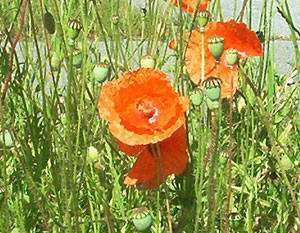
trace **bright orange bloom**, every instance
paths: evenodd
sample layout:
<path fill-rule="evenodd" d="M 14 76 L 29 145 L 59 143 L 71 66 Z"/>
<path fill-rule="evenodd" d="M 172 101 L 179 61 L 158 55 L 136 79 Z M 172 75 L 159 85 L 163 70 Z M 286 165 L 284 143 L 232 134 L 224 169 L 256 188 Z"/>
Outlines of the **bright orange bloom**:
<path fill-rule="evenodd" d="M 195 8 L 197 3 L 197 0 L 182 0 L 182 8 L 184 11 L 190 13 L 188 14 L 193 14 Z M 199 10 L 205 10 L 207 9 L 208 1 L 211 1 L 209 0 L 200 0 Z M 174 4 L 177 6 L 179 6 L 179 1 L 181 0 L 173 0 Z"/>
<path fill-rule="evenodd" d="M 149 68 L 142 68 L 134 72 L 127 71 L 118 79 L 107 83 L 102 89 L 98 104 L 100 117 L 108 121 L 110 131 L 117 140 L 121 151 L 130 155 L 139 155 L 133 167 L 126 178 L 125 183 L 129 185 L 138 185 L 146 189 L 156 188 L 170 174 L 179 174 L 183 172 L 186 167 L 188 156 L 185 150 L 187 146 L 186 139 L 186 133 L 184 128 L 185 118 L 184 114 L 190 105 L 187 97 L 180 97 L 173 89 L 166 76 L 162 71 Z M 158 167 L 164 167 L 164 169 L 160 174 L 160 182 L 157 184 L 157 171 L 155 159 L 149 144 L 155 144 L 159 142 L 162 164 Z"/>
<path fill-rule="evenodd" d="M 222 81 L 221 92 L 221 97 L 225 98 L 230 96 L 230 82 L 231 72 L 230 67 L 227 63 L 225 58 L 226 50 L 232 48 L 239 52 L 239 58 L 262 56 L 262 45 L 255 32 L 248 29 L 246 24 L 242 23 L 238 23 L 233 20 L 226 22 L 209 22 L 205 29 L 205 77 L 207 78 L 212 76 L 217 77 L 216 60 L 211 54 L 208 48 L 208 40 L 214 35 L 218 35 L 224 38 L 224 51 L 222 56 L 220 59 L 220 77 Z M 192 81 L 196 84 L 201 85 L 201 42 L 202 44 L 200 29 L 192 30 L 192 34 L 186 52 L 186 67 Z M 238 67 L 235 65 L 233 70 L 234 90 L 234 94 L 238 85 Z M 175 49 L 175 41 L 172 41 L 169 45 L 170 49 Z"/>

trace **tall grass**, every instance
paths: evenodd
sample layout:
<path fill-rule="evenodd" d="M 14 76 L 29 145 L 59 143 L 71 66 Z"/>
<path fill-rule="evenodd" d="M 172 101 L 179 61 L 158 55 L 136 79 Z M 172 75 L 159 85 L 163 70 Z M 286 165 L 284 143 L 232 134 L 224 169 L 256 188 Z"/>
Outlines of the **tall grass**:
<path fill-rule="evenodd" d="M 229 100 L 222 100 L 222 116 L 217 123 L 219 128 L 218 152 L 213 167 L 204 169 L 205 159 L 211 143 L 210 117 L 204 104 L 190 107 L 187 117 L 190 162 L 184 174 L 169 178 L 158 190 L 142 191 L 123 185 L 124 178 L 135 160 L 119 152 L 117 145 L 108 130 L 106 122 L 98 117 L 97 104 L 102 85 L 95 81 L 92 71 L 96 63 L 106 60 L 111 66 L 110 80 L 117 79 L 122 72 L 138 68 L 141 55 L 156 54 L 158 68 L 168 73 L 174 87 L 181 95 L 190 95 L 194 88 L 184 67 L 185 51 L 187 44 L 184 34 L 197 27 L 196 15 L 189 16 L 169 2 L 160 0 L 142 2 L 146 15 L 141 14 L 140 7 L 130 0 L 76 1 L 41 0 L 28 2 L 24 28 L 14 56 L 11 82 L 4 102 L 0 102 L 0 192 L 0 232 L 136 232 L 129 213 L 133 208 L 147 206 L 153 218 L 152 232 L 167 232 L 171 229 L 175 232 L 221 232 L 225 226 L 228 185 L 228 161 L 225 155 L 229 146 Z M 246 60 L 241 63 L 239 89 L 234 97 L 233 124 L 232 188 L 229 210 L 229 232 L 299 232 L 299 152 L 300 142 L 299 87 L 298 82 L 290 86 L 290 81 L 299 69 L 299 48 L 297 42 L 298 31 L 293 22 L 288 1 L 264 0 L 261 15 L 253 15 L 254 0 L 244 1 L 244 12 L 238 12 L 242 5 L 242 1 L 235 1 L 231 17 L 246 23 L 254 30 L 260 30 L 265 36 L 263 57 Z M 2 94 L 8 71 L 9 57 L 16 36 L 20 30 L 20 18 L 24 1 L 14 1 L 2 0 L 0 4 L 0 21 L 1 35 L 6 35 L 0 46 L 0 85 Z M 276 66 L 273 27 L 273 19 L 279 10 L 291 30 L 292 40 L 296 55 L 294 67 L 282 74 L 277 73 Z M 80 19 L 83 29 L 74 45 L 70 44 L 67 22 L 72 18 Z M 56 32 L 52 36 L 43 27 L 43 16 L 48 10 L 56 20 Z M 223 1 L 212 0 L 210 7 L 213 20 L 225 20 L 222 7 Z M 75 58 L 74 49 L 81 49 L 83 59 L 81 67 L 77 68 L 72 65 Z M 58 70 L 49 65 L 54 52 L 60 55 L 62 60 Z M 169 50 L 168 43 L 175 38 L 179 43 L 179 54 Z M 96 161 L 90 160 L 88 149 L 91 145 L 99 151 Z M 260 19 L 259 28 L 254 28 L 253 17 Z M 213 197 L 214 206 L 209 206 Z"/>

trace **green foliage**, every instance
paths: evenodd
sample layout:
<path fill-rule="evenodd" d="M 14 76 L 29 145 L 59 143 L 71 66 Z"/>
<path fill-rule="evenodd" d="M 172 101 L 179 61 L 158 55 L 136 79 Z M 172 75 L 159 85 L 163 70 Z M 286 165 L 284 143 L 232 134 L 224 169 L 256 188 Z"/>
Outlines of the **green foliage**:
<path fill-rule="evenodd" d="M 173 232 L 204 232 L 208 230 L 207 220 L 211 213 L 212 230 L 216 232 L 224 229 L 226 213 L 226 200 L 228 189 L 228 162 L 227 155 L 229 140 L 228 118 L 229 114 L 229 100 L 222 100 L 222 115 L 218 124 L 220 130 L 218 150 L 215 159 L 215 188 L 212 193 L 216 199 L 213 211 L 209 204 L 210 198 L 209 159 L 205 171 L 204 164 L 212 137 L 209 122 L 212 116 L 202 100 L 202 93 L 196 93 L 184 69 L 184 53 L 175 55 L 168 48 L 168 43 L 176 37 L 182 52 L 186 42 L 184 32 L 195 27 L 191 17 L 160 1 L 144 1 L 145 11 L 140 12 L 140 6 L 135 6 L 133 1 L 108 0 L 98 1 L 75 1 L 45 0 L 30 2 L 26 17 L 25 28 L 15 54 L 11 80 L 5 102 L 0 103 L 0 232 L 136 232 L 128 211 L 145 205 L 149 209 L 153 220 L 152 232 L 165 232 L 169 229 L 168 212 L 172 218 Z M 239 62 L 241 66 L 239 88 L 234 98 L 233 121 L 234 139 L 232 169 L 232 189 L 229 222 L 231 232 L 293 232 L 297 232 L 299 220 L 292 196 L 291 190 L 299 204 L 299 166 L 300 134 L 299 84 L 287 82 L 294 78 L 293 73 L 279 75 L 272 59 L 276 50 L 271 50 L 271 34 L 273 11 L 269 12 L 271 2 L 266 1 L 261 15 L 260 30 L 265 36 L 263 57 Z M 187 114 L 190 163 L 183 175 L 170 177 L 158 190 L 142 191 L 122 184 L 135 159 L 121 153 L 109 131 L 106 122 L 99 118 L 97 108 L 99 94 L 107 79 L 116 79 L 123 71 L 137 69 L 141 57 L 152 53 L 157 56 L 156 67 L 167 71 L 174 88 L 183 95 L 190 96 L 193 102 Z M 0 79 L 1 95 L 5 84 L 13 41 L 20 28 L 21 1 L 1 0 L 0 5 L 0 23 L 1 35 L 5 33 L 5 40 L 0 43 Z M 72 18 L 80 19 L 83 25 L 79 38 L 70 45 L 67 22 Z M 110 68 L 108 77 L 101 78 L 100 83 L 96 82 L 94 67 L 99 62 L 107 62 Z M 43 16 L 47 11 L 51 12 L 55 20 L 55 34 L 44 33 Z M 216 1 L 212 0 L 211 10 L 213 20 L 222 16 L 222 10 Z M 287 1 L 285 5 L 281 4 L 280 8 L 292 23 Z M 80 52 L 80 66 L 73 67 L 78 48 Z M 49 65 L 55 53 L 56 67 Z M 256 93 L 246 80 L 246 75 L 258 92 Z M 251 12 L 252 1 L 248 1 L 247 8 Z M 294 42 L 295 52 L 299 53 L 298 45 Z M 295 39 L 295 28 L 290 28 Z M 166 201 L 171 205 L 168 211 Z"/>

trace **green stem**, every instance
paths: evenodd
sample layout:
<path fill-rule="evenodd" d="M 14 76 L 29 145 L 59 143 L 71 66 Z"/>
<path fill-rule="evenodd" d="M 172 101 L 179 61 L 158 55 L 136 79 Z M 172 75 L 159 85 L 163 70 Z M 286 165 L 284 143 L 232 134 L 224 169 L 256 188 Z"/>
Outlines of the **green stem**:
<path fill-rule="evenodd" d="M 200 28 L 201 34 L 201 56 L 202 60 L 201 65 L 201 85 L 205 79 L 205 28 L 203 27 Z"/>
<path fill-rule="evenodd" d="M 257 100 L 257 102 L 262 112 L 262 121 L 266 128 L 268 132 L 270 139 L 272 147 L 272 151 L 278 163 L 284 180 L 286 185 L 287 185 L 291 195 L 293 204 L 296 210 L 297 215 L 300 220 L 300 212 L 297 200 L 291 184 L 288 179 L 284 168 L 282 164 L 279 152 L 281 150 L 277 150 L 278 145 L 280 145 L 280 142 L 276 139 L 272 126 L 273 125 L 270 121 L 272 118 L 266 110 L 265 110 L 263 102 L 259 96 L 258 93 L 247 74 L 245 72 L 243 68 L 244 67 L 239 66 L 239 70 L 241 71 L 247 82 L 253 91 Z"/>
<path fill-rule="evenodd" d="M 229 123 L 229 135 L 230 139 L 229 144 L 229 151 L 228 170 L 228 186 L 227 205 L 226 216 L 224 232 L 227 233 L 229 229 L 229 216 L 230 204 L 231 194 L 232 174 L 231 172 L 232 168 L 232 156 L 233 132 L 233 66 L 231 66 L 231 70 L 230 85 L 231 89 L 230 90 L 230 104 Z"/>

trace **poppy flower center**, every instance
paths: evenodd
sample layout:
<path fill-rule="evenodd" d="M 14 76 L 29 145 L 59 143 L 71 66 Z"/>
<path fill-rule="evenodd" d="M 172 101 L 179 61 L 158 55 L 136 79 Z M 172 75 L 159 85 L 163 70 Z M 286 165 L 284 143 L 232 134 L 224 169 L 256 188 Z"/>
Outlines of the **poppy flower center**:
<path fill-rule="evenodd" d="M 137 106 L 138 110 L 141 111 L 143 116 L 148 119 L 150 123 L 152 123 L 156 121 L 154 118 L 157 114 L 157 109 L 149 104 L 144 103 L 143 101 L 139 101 L 138 105 Z"/>

